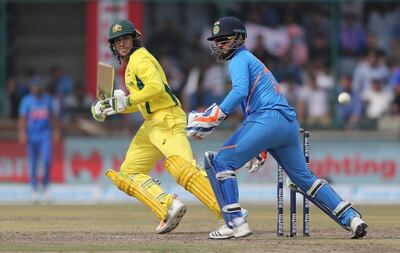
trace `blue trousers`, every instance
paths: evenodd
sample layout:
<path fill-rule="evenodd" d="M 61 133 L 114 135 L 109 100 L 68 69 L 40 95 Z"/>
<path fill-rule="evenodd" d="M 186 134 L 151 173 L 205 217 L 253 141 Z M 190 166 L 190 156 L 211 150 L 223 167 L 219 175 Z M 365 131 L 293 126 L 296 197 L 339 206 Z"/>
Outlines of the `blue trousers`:
<path fill-rule="evenodd" d="M 44 169 L 43 181 L 42 183 L 45 189 L 49 182 L 49 178 L 51 162 L 52 154 L 52 144 L 51 133 L 46 133 L 44 134 L 39 134 L 35 135 L 31 134 L 28 137 L 28 151 L 29 165 L 30 183 L 33 190 L 36 191 L 37 189 L 37 183 L 38 181 L 37 176 L 37 172 L 39 159 L 41 158 Z"/>
<path fill-rule="evenodd" d="M 317 178 L 307 167 L 301 145 L 299 129 L 299 123 L 295 120 L 289 120 L 282 114 L 278 111 L 274 110 L 264 112 L 260 115 L 259 120 L 245 121 L 242 126 L 227 140 L 214 158 L 214 164 L 217 172 L 229 170 L 237 170 L 250 160 L 266 149 L 282 167 L 293 182 L 306 193 L 317 179 Z M 324 185 L 315 195 L 315 199 L 326 206 L 333 211 L 343 199 L 328 185 Z M 238 187 L 236 178 L 231 178 L 221 182 L 223 194 L 226 204 L 239 203 Z M 350 208 L 343 216 L 343 224 L 348 225 L 349 219 L 354 213 Z M 241 217 L 241 212 L 232 213 L 233 217 Z"/>

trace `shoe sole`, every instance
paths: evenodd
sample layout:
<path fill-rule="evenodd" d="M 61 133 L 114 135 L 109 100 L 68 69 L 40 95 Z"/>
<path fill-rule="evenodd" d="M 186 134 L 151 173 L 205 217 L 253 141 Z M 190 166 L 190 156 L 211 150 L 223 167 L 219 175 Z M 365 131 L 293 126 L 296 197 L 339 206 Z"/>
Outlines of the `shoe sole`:
<path fill-rule="evenodd" d="M 178 209 L 177 213 L 173 216 L 169 222 L 169 226 L 167 222 L 166 229 L 160 232 L 157 233 L 162 234 L 170 232 L 176 228 L 179 224 L 181 220 L 185 214 L 187 209 L 186 208 L 185 206 L 181 206 L 180 209 Z"/>
<path fill-rule="evenodd" d="M 233 235 L 226 235 L 224 236 L 220 235 L 222 236 L 215 235 L 217 236 L 213 236 L 209 235 L 209 239 L 217 240 L 222 239 L 220 240 L 229 239 L 233 237 L 235 236 Z"/>
<path fill-rule="evenodd" d="M 235 238 L 242 238 L 247 237 L 253 234 L 251 231 L 249 232 L 245 233 L 247 234 L 241 235 L 234 235 Z"/>
<path fill-rule="evenodd" d="M 359 225 L 356 230 L 355 235 L 350 239 L 358 239 L 364 237 L 366 234 L 367 236 L 367 230 L 366 230 L 368 226 L 366 223 L 363 223 Z"/>

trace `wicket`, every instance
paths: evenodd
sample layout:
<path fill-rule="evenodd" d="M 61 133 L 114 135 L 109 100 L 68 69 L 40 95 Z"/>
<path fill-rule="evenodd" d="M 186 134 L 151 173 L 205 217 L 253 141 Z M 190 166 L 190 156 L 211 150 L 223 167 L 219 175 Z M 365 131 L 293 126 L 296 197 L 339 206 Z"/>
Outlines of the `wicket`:
<path fill-rule="evenodd" d="M 283 193 L 284 171 L 281 165 L 278 164 L 278 168 L 277 199 L 277 236 L 284 236 L 284 229 L 283 220 L 284 222 L 283 214 L 284 200 Z M 296 191 L 290 189 L 290 237 L 295 237 L 297 234 L 297 219 L 296 196 Z M 308 169 L 310 169 L 310 132 L 307 130 L 301 129 L 300 132 L 303 136 L 302 140 L 303 142 L 303 151 L 305 159 Z M 309 209 L 309 200 L 303 196 L 303 236 L 310 236 L 309 225 L 310 220 Z"/>

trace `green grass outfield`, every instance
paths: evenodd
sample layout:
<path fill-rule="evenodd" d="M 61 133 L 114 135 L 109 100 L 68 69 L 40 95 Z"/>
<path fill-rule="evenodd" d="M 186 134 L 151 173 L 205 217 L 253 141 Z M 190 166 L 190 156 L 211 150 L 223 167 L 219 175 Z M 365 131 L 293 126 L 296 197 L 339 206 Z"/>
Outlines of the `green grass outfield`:
<path fill-rule="evenodd" d="M 153 232 L 158 223 L 152 212 L 140 205 L 17 205 L 0 205 L 0 252 L 228 252 L 294 252 L 298 253 L 307 252 L 372 252 L 376 253 L 385 252 L 400 252 L 400 206 L 358 206 L 369 226 L 369 234 L 362 240 L 351 240 L 348 233 L 315 207 L 311 207 L 311 236 L 307 238 L 301 237 L 302 227 L 302 210 L 298 205 L 298 238 L 285 237 L 281 238 L 276 237 L 276 209 L 274 205 L 265 206 L 245 205 L 249 212 L 249 223 L 254 232 L 252 236 L 245 238 L 229 240 L 215 241 L 207 239 L 208 233 L 218 226 L 215 217 L 203 206 L 198 205 L 188 206 L 188 210 L 179 227 L 174 231 L 165 235 L 159 235 Z M 288 232 L 288 209 L 285 209 L 285 231 Z"/>

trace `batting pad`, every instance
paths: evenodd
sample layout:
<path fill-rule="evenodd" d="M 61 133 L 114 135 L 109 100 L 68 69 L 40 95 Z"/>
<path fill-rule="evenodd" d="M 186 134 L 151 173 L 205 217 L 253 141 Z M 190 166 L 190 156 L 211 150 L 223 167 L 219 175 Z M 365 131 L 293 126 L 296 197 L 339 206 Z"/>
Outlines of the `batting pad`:
<path fill-rule="evenodd" d="M 218 180 L 216 176 L 216 172 L 212 161 L 216 153 L 214 152 L 206 152 L 205 155 L 205 160 L 204 164 L 205 166 L 205 170 L 208 176 L 209 181 L 211 184 L 212 188 L 220 207 L 224 207 L 226 206 L 226 202 L 223 195 L 222 191 L 222 187 L 220 181 Z M 232 226 L 232 217 L 230 213 L 228 212 L 221 212 L 222 216 L 227 226 Z"/>
<path fill-rule="evenodd" d="M 112 182 L 116 185 L 118 189 L 124 192 L 130 196 L 134 197 L 151 209 L 156 216 L 161 220 L 165 220 L 167 218 L 168 210 L 172 203 L 173 196 L 165 193 L 159 185 L 159 183 L 149 176 L 142 174 L 137 174 L 129 176 L 125 174 L 117 172 L 110 169 L 106 171 L 106 176 L 110 178 Z"/>
<path fill-rule="evenodd" d="M 184 187 L 188 191 L 194 195 L 214 213 L 218 219 L 221 219 L 221 212 L 219 206 L 212 189 L 210 184 L 207 178 L 190 162 L 178 156 L 172 156 L 165 161 L 164 166 L 168 171 L 175 179 L 177 183 Z"/>

